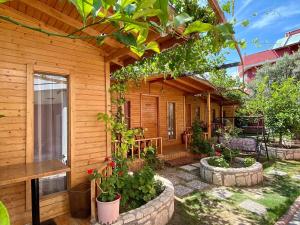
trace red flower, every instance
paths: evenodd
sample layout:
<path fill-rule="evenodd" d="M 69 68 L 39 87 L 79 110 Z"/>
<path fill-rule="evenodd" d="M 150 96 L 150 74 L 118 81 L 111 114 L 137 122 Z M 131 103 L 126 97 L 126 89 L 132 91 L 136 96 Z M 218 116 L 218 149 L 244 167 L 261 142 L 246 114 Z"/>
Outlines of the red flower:
<path fill-rule="evenodd" d="M 116 194 L 115 200 L 120 199 L 121 199 L 121 195 L 120 194 Z"/>
<path fill-rule="evenodd" d="M 217 151 L 215 153 L 216 156 L 221 156 L 222 155 L 221 152 Z"/>
<path fill-rule="evenodd" d="M 108 165 L 113 168 L 117 167 L 116 166 L 116 163 L 113 161 L 111 161 Z"/>
<path fill-rule="evenodd" d="M 110 160 L 110 157 L 105 157 L 104 161 L 107 162 Z"/>
<path fill-rule="evenodd" d="M 94 169 L 93 171 L 93 169 L 88 169 L 87 172 L 89 175 L 93 174 Z"/>

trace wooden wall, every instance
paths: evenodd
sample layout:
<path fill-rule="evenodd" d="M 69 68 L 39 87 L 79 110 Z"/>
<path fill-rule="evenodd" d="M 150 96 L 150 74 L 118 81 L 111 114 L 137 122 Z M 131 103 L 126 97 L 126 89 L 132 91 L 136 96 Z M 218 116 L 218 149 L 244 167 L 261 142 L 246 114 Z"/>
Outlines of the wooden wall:
<path fill-rule="evenodd" d="M 163 145 L 181 144 L 181 135 L 185 129 L 184 122 L 184 93 L 179 90 L 160 83 L 148 83 L 142 82 L 138 88 L 135 84 L 130 84 L 128 88 L 129 91 L 127 92 L 126 97 L 127 100 L 131 101 L 131 127 L 141 127 L 141 106 L 140 108 L 142 94 L 147 95 L 153 95 L 159 97 L 159 136 L 163 138 Z M 175 102 L 176 106 L 176 139 L 170 140 L 168 139 L 167 126 L 167 102 Z"/>
<path fill-rule="evenodd" d="M 61 73 L 69 75 L 70 87 L 70 146 L 71 186 L 86 181 L 86 169 L 96 166 L 95 161 L 105 158 L 108 143 L 107 136 L 102 123 L 97 122 L 96 117 L 97 112 L 105 112 L 109 99 L 106 94 L 110 82 L 105 76 L 105 63 L 97 48 L 79 40 L 73 40 L 58 38 L 51 38 L 39 33 L 0 21 L 0 113 L 5 115 L 0 121 L 0 166 L 29 162 L 32 157 L 33 147 L 32 143 L 33 137 L 31 128 L 32 118 L 32 111 L 28 99 L 32 99 L 33 91 L 27 88 L 33 86 L 28 76 L 32 76 L 32 72 L 36 69 L 59 74 Z M 0 187 L 0 199 L 8 208 L 13 224 L 24 224 L 29 222 L 31 218 L 31 211 L 26 208 L 26 187 L 25 182 L 13 185 Z M 41 214 L 43 220 L 68 212 L 68 196 L 66 192 L 41 199 Z M 24 17 L 20 14 L 6 10 L 0 7 L 0 13 L 17 19 L 26 23 L 40 26 L 46 28 L 38 21 Z"/>

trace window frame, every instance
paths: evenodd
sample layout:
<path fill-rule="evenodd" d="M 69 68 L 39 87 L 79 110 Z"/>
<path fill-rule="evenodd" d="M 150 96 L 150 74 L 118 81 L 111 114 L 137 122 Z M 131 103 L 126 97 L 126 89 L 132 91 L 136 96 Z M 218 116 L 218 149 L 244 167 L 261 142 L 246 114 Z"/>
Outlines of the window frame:
<path fill-rule="evenodd" d="M 176 102 L 174 101 L 167 101 L 167 132 L 168 140 L 177 140 L 177 123 Z M 175 116 L 174 121 L 174 134 L 175 132 L 174 138 L 170 138 L 169 133 L 169 104 L 174 104 L 174 118 Z"/>
<path fill-rule="evenodd" d="M 36 73 L 47 74 L 66 77 L 68 81 L 67 87 L 68 93 L 68 121 L 67 125 L 68 135 L 67 134 L 68 147 L 67 154 L 68 152 L 67 162 L 67 166 L 71 168 L 73 158 L 71 149 L 72 149 L 75 138 L 74 137 L 74 107 L 75 106 L 74 101 L 73 81 L 71 71 L 54 67 L 44 66 L 40 65 L 26 64 L 27 75 L 26 80 L 27 85 L 26 90 L 27 97 L 26 98 L 26 148 L 25 153 L 26 163 L 30 163 L 34 162 L 34 98 L 34 76 Z M 43 196 L 40 197 L 41 201 L 51 198 L 58 195 L 64 194 L 68 192 L 71 186 L 71 172 L 67 172 L 67 188 L 66 190 Z M 26 181 L 26 192 L 25 196 L 26 210 L 31 210 L 31 185 L 30 181 Z"/>

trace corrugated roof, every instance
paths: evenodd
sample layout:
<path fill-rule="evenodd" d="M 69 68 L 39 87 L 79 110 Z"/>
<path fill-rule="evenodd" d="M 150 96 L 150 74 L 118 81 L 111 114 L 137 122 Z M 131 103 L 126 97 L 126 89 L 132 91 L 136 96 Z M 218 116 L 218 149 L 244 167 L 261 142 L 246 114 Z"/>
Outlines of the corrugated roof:
<path fill-rule="evenodd" d="M 286 44 L 284 45 L 289 45 L 299 43 L 300 41 L 300 33 L 290 36 Z"/>
<path fill-rule="evenodd" d="M 272 48 L 272 49 L 276 49 L 282 47 L 284 47 L 286 42 L 288 38 L 289 37 L 283 37 L 285 38 L 278 39 Z"/>

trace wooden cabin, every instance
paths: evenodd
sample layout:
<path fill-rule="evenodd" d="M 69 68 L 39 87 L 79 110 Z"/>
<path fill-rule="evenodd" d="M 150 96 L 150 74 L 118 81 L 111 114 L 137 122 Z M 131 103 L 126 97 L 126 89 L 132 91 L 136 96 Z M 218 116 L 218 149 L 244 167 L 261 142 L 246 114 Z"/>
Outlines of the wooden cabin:
<path fill-rule="evenodd" d="M 50 159 L 60 160 L 66 164 L 70 172 L 60 174 L 40 179 L 40 196 L 41 220 L 43 221 L 69 212 L 68 190 L 72 187 L 87 180 L 86 169 L 98 167 L 106 156 L 111 155 L 111 142 L 110 135 L 106 133 L 104 124 L 95 120 L 98 112 L 110 112 L 110 71 L 140 59 L 122 44 L 111 38 L 106 39 L 102 46 L 97 46 L 96 41 L 92 39 L 86 40 L 74 40 L 46 35 L 0 19 L 0 115 L 4 115 L 0 120 L 0 170 L 4 171 L 7 166 L 21 164 L 25 165 Z M 128 101 L 134 96 L 141 100 L 132 99 L 131 120 L 131 126 L 149 126 L 147 136 L 162 136 L 165 145 L 180 144 L 180 136 L 186 127 L 186 104 L 189 100 L 188 94 L 195 94 L 198 90 L 186 84 L 179 85 L 177 81 L 156 82 L 150 81 L 146 84 L 142 84 L 140 91 L 128 93 Z M 30 26 L 61 34 L 70 34 L 83 26 L 80 16 L 74 6 L 68 0 L 13 0 L 0 5 L 0 14 Z M 31 197 L 30 180 L 0 186 L 0 199 L 7 207 L 13 225 L 31 223 Z M 150 31 L 148 41 L 157 41 L 162 49 L 171 47 L 182 40 L 169 36 L 161 38 L 157 34 Z M 89 27 L 78 34 L 96 36 L 102 33 L 111 33 L 115 28 L 108 24 L 100 27 Z M 174 120 L 174 125 L 168 134 L 167 114 L 173 106 Z M 191 113 L 195 110 L 193 101 L 191 104 Z M 203 85 L 207 90 L 211 90 L 210 85 Z M 203 96 L 203 104 L 207 101 Z M 204 118 L 201 111 L 200 116 Z M 154 123 L 150 124 L 151 119 Z"/>
<path fill-rule="evenodd" d="M 207 81 L 196 77 L 188 76 L 183 76 L 176 79 L 168 78 L 161 76 L 149 76 L 146 81 L 142 81 L 137 87 L 136 83 L 129 83 L 128 90 L 125 96 L 126 100 L 124 107 L 124 112 L 126 121 L 129 128 L 141 128 L 143 131 L 143 137 L 137 139 L 137 145 L 139 149 L 142 142 L 150 142 L 157 147 L 158 153 L 164 155 L 178 151 L 186 151 L 187 147 L 183 136 L 184 132 L 190 129 L 194 120 L 197 119 L 201 121 L 204 126 L 204 130 L 205 138 L 211 138 L 216 120 L 224 115 L 230 115 L 235 112 L 232 109 L 232 105 L 228 105 L 228 101 L 224 98 L 216 93 L 215 87 Z"/>
<path fill-rule="evenodd" d="M 52 159 L 60 160 L 70 168 L 70 172 L 40 179 L 40 191 L 41 221 L 52 218 L 69 212 L 68 190 L 77 184 L 87 181 L 86 169 L 98 167 L 106 156 L 110 155 L 111 145 L 110 135 L 106 133 L 104 124 L 97 121 L 96 116 L 98 112 L 109 112 L 110 106 L 110 98 L 108 90 L 110 86 L 110 68 L 126 65 L 139 58 L 122 44 L 112 39 L 107 39 L 102 47 L 97 46 L 95 40 L 72 40 L 67 38 L 53 37 L 0 20 L 0 115 L 4 115 L 0 120 L 0 170 L 5 171 L 6 166 L 20 164 L 28 164 L 35 162 Z M 68 0 L 18 0 L 0 4 L 0 14 L 21 22 L 27 25 L 37 27 L 52 32 L 64 34 L 71 34 L 74 30 L 82 27 L 81 18 L 74 6 Z M 12 225 L 31 223 L 31 190 L 29 181 L 0 186 L 0 199 L 7 207 L 10 214 Z M 80 35 L 95 35 L 112 32 L 114 28 L 109 25 L 85 29 Z M 160 40 L 158 34 L 150 32 L 149 41 L 156 40 L 160 45 L 169 47 L 176 42 L 176 38 L 167 36 Z"/>

